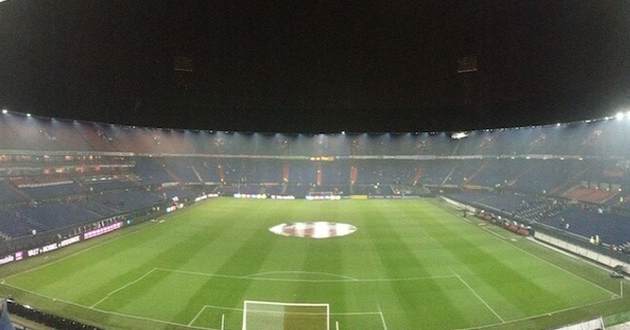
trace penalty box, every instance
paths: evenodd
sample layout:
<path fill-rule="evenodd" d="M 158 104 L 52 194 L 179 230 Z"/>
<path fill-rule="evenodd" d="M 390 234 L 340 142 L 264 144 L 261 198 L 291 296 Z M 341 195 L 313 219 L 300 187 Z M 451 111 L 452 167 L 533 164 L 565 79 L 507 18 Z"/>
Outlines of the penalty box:
<path fill-rule="evenodd" d="M 288 303 L 245 300 L 243 306 L 243 315 L 242 330 L 275 330 L 292 329 L 315 330 L 330 330 L 330 308 L 329 304 L 306 303 Z"/>

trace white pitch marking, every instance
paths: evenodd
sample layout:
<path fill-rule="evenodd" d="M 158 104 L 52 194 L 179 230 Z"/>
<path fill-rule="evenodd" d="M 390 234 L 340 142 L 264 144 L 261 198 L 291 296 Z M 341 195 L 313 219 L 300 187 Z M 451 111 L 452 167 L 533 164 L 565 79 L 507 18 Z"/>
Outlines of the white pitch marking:
<path fill-rule="evenodd" d="M 221 321 L 221 330 L 224 330 L 225 322 L 225 314 L 222 314 Z"/>
<path fill-rule="evenodd" d="M 120 291 L 140 281 L 151 274 L 152 273 L 157 270 L 157 268 L 153 268 L 153 269 L 149 271 L 140 277 L 133 281 L 126 284 L 121 287 L 110 292 L 104 297 L 100 300 L 89 307 L 93 308 L 101 303 L 107 299 L 111 296 Z"/>
<path fill-rule="evenodd" d="M 5 279 L 8 279 L 18 275 L 27 273 L 35 271 L 53 265 L 62 261 L 81 254 L 85 252 L 89 251 L 95 248 L 103 246 L 113 242 L 121 238 L 134 233 L 140 232 L 142 228 L 122 233 L 117 236 L 113 237 L 91 246 L 77 251 L 62 257 L 40 265 L 35 267 L 24 270 L 7 276 Z M 108 237 L 107 235 L 102 238 Z"/>
<path fill-rule="evenodd" d="M 544 313 L 506 321 L 501 323 L 495 323 L 478 326 L 474 327 L 462 328 L 453 329 L 456 330 L 463 330 L 482 329 L 499 326 L 500 325 L 509 324 L 513 323 L 552 315 L 554 314 L 592 306 L 603 303 L 609 302 L 620 299 L 622 298 L 618 296 L 617 297 L 609 299 L 598 301 L 577 306 L 569 307 Z"/>
<path fill-rule="evenodd" d="M 251 280 L 264 281 L 287 282 L 323 283 L 346 282 L 387 282 L 408 281 L 455 278 L 453 274 L 447 275 L 422 276 L 401 278 L 375 278 L 353 279 L 332 279 L 328 280 L 302 279 L 271 278 L 263 277 L 252 277 L 248 275 L 232 275 L 209 273 L 200 272 L 166 268 L 157 268 L 158 271 L 162 271 L 208 277 L 213 277 L 230 279 Z"/>
<path fill-rule="evenodd" d="M 297 306 L 316 307 L 320 307 L 329 306 L 329 304 L 321 303 L 289 303 L 277 302 L 263 301 L 245 300 L 244 303 L 247 304 L 247 303 L 254 304 L 265 305 L 286 306 Z"/>
<path fill-rule="evenodd" d="M 615 297 L 619 296 L 619 294 L 611 291 L 611 290 L 605 288 L 594 282 L 574 273 L 568 270 L 549 261 L 529 252 L 513 244 L 509 244 L 511 245 L 517 249 L 546 263 L 556 268 L 574 276 L 575 277 L 593 285 L 607 292 L 612 294 L 614 298 Z"/>
<path fill-rule="evenodd" d="M 380 305 L 378 305 L 378 313 L 380 316 L 380 317 L 383 327 L 384 330 L 388 330 L 388 328 Z"/>
<path fill-rule="evenodd" d="M 247 306 L 246 302 L 243 302 L 243 309 L 242 316 L 243 314 L 242 325 L 242 330 L 246 330 L 247 329 L 246 325 L 247 317 Z"/>
<path fill-rule="evenodd" d="M 205 309 L 206 307 L 205 304 L 188 324 L 188 326 L 191 326 L 196 320 L 203 312 Z"/>
<path fill-rule="evenodd" d="M 339 330 L 339 323 L 337 320 L 335 324 L 336 326 L 336 330 Z"/>
<path fill-rule="evenodd" d="M 501 237 L 501 241 L 502 241 L 519 250 L 526 254 L 542 261 L 558 269 L 576 277 L 576 278 L 580 279 L 605 291 L 612 294 L 614 298 L 620 295 L 607 289 L 594 282 L 576 274 L 564 268 L 553 263 L 534 254 L 533 254 L 526 250 L 516 245 L 509 242 L 509 240 L 505 239 L 497 234 L 493 232 L 497 237 Z M 482 230 L 492 233 L 491 231 L 487 231 L 484 227 Z M 482 228 L 478 226 L 474 227 Z"/>
<path fill-rule="evenodd" d="M 481 228 L 485 231 L 500 238 L 507 241 L 508 237 L 506 237 L 495 232 L 489 229 L 484 227 L 479 227 Z"/>
<path fill-rule="evenodd" d="M 360 311 L 355 312 L 344 312 L 328 313 L 331 315 L 349 316 L 358 315 L 378 315 L 380 312 Z M 229 307 L 225 306 L 209 305 L 205 305 L 206 309 L 207 308 L 222 310 L 227 310 L 232 311 L 243 312 L 244 308 Z M 295 314 L 319 315 L 323 315 L 325 313 L 312 313 L 302 312 L 304 313 L 296 312 L 270 311 L 256 311 L 262 313 L 272 313 Z"/>
<path fill-rule="evenodd" d="M 459 280 L 480 300 L 503 324 L 506 321 L 487 303 L 470 285 L 458 274 L 454 272 L 454 273 Z"/>
<path fill-rule="evenodd" d="M 272 271 L 268 272 L 265 272 L 257 273 L 246 275 L 248 277 L 258 277 L 266 275 L 279 274 L 304 274 L 323 275 L 340 278 L 353 281 L 357 281 L 358 279 L 348 276 L 331 273 L 323 272 L 298 271 Z"/>
<path fill-rule="evenodd" d="M 65 300 L 57 298 L 55 298 L 42 294 L 22 288 L 8 284 L 2 284 L 5 286 L 31 294 L 37 296 L 50 300 L 54 302 L 59 302 L 99 312 L 100 313 L 135 319 L 143 320 L 148 321 L 170 325 L 186 327 L 193 329 L 208 330 L 220 330 L 215 328 L 196 326 L 190 326 L 181 323 L 173 322 L 146 317 L 130 314 L 126 314 L 117 312 L 109 311 L 97 308 L 93 308 L 89 306 L 80 304 Z"/>

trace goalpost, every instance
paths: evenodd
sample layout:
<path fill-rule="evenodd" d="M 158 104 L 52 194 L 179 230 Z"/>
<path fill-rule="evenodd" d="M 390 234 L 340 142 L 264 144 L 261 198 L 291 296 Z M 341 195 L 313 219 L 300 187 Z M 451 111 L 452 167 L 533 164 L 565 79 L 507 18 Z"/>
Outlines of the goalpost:
<path fill-rule="evenodd" d="M 329 304 L 306 303 L 287 303 L 262 301 L 244 300 L 242 330 L 277 330 L 292 329 L 315 330 L 330 330 L 330 308 Z"/>

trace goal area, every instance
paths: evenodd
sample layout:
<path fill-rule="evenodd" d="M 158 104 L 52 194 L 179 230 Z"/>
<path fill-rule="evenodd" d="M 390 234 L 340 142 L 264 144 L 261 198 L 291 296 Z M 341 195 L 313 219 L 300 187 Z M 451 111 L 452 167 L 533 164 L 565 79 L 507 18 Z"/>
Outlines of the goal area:
<path fill-rule="evenodd" d="M 262 301 L 244 300 L 242 330 L 281 330 L 292 329 L 315 330 L 330 330 L 330 309 L 329 304 L 305 303 L 287 303 Z"/>

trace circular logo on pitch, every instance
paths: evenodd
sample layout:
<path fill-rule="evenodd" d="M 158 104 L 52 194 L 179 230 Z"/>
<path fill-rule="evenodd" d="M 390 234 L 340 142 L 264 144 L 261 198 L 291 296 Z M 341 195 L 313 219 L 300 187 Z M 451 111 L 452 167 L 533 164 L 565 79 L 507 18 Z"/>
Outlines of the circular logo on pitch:
<path fill-rule="evenodd" d="M 269 229 L 271 232 L 282 236 L 291 237 L 299 237 L 306 238 L 321 239 L 344 236 L 354 233 L 358 229 L 354 226 L 349 224 L 323 221 L 315 221 L 313 222 L 303 222 L 283 223 L 270 228 Z"/>

